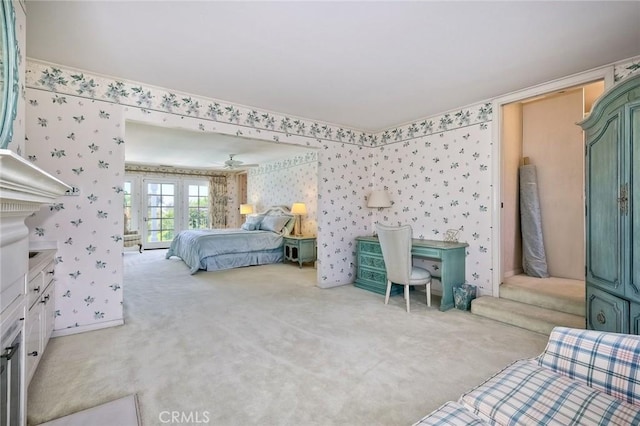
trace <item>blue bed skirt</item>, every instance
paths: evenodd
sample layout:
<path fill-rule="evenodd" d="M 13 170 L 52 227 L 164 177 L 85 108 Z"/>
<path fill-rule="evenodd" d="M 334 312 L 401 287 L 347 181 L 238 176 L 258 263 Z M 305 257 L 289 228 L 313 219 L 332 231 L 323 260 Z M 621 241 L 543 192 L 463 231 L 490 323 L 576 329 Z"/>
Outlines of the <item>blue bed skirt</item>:
<path fill-rule="evenodd" d="M 277 248 L 269 250 L 241 253 L 224 254 L 206 257 L 203 261 L 206 265 L 206 271 L 212 271 L 229 269 L 248 266 L 253 266 L 277 263 L 280 263 L 284 261 L 283 248 Z"/>

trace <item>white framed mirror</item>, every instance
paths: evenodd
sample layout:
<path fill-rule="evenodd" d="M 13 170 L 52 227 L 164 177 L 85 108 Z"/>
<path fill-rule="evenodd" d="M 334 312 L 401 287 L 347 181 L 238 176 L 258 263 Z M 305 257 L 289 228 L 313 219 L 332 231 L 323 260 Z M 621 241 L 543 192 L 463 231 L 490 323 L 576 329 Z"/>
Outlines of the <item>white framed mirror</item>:
<path fill-rule="evenodd" d="M 0 33 L 0 60 L 2 61 L 0 65 L 1 72 L 0 77 L 0 89 L 2 93 L 2 99 L 0 103 L 0 149 L 6 148 L 11 140 L 13 132 L 13 123 L 16 113 L 19 89 L 18 70 L 18 55 L 15 31 L 15 12 L 12 1 L 8 0 L 0 0 L 0 21 L 2 25 Z"/>

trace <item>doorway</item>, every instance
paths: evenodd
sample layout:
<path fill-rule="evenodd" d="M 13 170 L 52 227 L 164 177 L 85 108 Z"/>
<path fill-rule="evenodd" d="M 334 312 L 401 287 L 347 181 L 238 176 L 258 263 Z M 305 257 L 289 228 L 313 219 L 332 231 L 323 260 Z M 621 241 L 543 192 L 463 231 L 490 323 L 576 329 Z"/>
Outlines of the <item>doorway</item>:
<path fill-rule="evenodd" d="M 522 264 L 522 238 L 520 230 L 519 168 L 523 163 L 532 164 L 536 170 L 543 238 L 549 275 L 556 279 L 584 281 L 584 143 L 582 131 L 576 124 L 590 112 L 594 102 L 604 91 L 604 79 L 577 86 L 566 88 L 501 105 L 501 252 L 501 282 L 514 278 L 521 282 L 524 278 Z"/>

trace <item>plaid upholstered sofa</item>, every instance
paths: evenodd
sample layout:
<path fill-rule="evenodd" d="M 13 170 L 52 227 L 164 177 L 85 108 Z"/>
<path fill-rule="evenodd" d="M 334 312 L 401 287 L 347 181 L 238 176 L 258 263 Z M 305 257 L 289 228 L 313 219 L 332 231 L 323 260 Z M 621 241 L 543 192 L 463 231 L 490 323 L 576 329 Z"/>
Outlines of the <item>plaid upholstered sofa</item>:
<path fill-rule="evenodd" d="M 640 425 L 640 336 L 556 327 L 551 333 L 546 349 L 536 358 L 516 361 L 477 387 L 463 394 L 457 402 L 448 402 L 414 425 L 600 425 Z"/>

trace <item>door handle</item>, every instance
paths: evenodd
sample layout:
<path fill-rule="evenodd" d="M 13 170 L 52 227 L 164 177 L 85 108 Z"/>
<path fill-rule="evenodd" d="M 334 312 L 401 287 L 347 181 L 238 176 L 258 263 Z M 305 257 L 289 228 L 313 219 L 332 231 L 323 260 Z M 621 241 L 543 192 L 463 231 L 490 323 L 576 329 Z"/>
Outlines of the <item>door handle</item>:
<path fill-rule="evenodd" d="M 625 184 L 620 186 L 620 188 L 619 192 L 620 196 L 617 199 L 617 200 L 619 204 L 619 208 L 622 214 L 627 215 L 628 213 L 628 200 L 629 202 L 628 195 L 628 185 L 626 182 Z"/>

